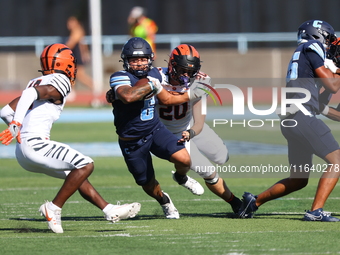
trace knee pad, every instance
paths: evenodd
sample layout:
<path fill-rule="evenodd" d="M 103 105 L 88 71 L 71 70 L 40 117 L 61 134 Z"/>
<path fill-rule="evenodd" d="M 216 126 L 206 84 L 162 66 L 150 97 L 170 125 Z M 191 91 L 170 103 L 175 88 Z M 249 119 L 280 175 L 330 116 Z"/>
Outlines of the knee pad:
<path fill-rule="evenodd" d="M 205 179 L 205 182 L 211 185 L 213 185 L 217 183 L 219 179 L 219 176 L 217 172 L 216 171 L 215 177 L 211 179 Z"/>

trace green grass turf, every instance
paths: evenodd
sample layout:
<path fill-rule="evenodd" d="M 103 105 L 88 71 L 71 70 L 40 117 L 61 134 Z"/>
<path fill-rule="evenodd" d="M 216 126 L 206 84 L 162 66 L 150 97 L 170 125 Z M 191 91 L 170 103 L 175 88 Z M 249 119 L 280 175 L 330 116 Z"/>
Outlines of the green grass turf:
<path fill-rule="evenodd" d="M 47 229 L 47 224 L 37 211 L 45 199 L 52 200 L 63 181 L 42 175 L 30 173 L 24 170 L 12 159 L 3 159 L 0 174 L 1 211 L 0 244 L 3 254 L 150 254 L 336 254 L 339 250 L 337 239 L 340 229 L 337 223 L 305 222 L 301 220 L 305 209 L 310 207 L 318 180 L 312 178 L 306 188 L 281 199 L 275 200 L 261 207 L 254 219 L 236 219 L 232 217 L 230 206 L 207 190 L 204 195 L 197 197 L 171 180 L 172 165 L 156 158 L 155 163 L 157 178 L 165 191 L 169 193 L 181 215 L 179 220 L 165 220 L 160 206 L 143 192 L 134 182 L 127 170 L 123 158 L 95 158 L 96 168 L 90 180 L 103 197 L 112 203 L 126 203 L 138 201 L 142 204 L 142 209 L 136 218 L 112 224 L 105 220 L 101 211 L 82 199 L 78 193 L 72 196 L 63 208 L 62 219 L 64 234 L 55 234 Z M 228 178 L 224 175 L 232 191 L 239 196 L 246 190 L 256 194 L 275 182 L 278 178 Z M 326 205 L 326 209 L 335 212 L 335 215 L 340 215 L 338 203 L 340 195 L 340 190 L 336 187 Z M 242 163 L 243 157 L 235 157 L 233 161 Z M 255 156 L 251 156 L 250 160 L 254 160 Z M 200 178 L 196 178 L 203 184 Z"/>
<path fill-rule="evenodd" d="M 14 159 L 1 159 L 0 174 L 0 240 L 1 254 L 172 254 L 332 254 L 339 254 L 340 246 L 338 240 L 340 229 L 338 223 L 305 222 L 301 220 L 305 210 L 310 208 L 317 185 L 318 178 L 311 178 L 307 188 L 263 205 L 253 219 L 234 219 L 230 206 L 214 195 L 206 187 L 203 196 L 195 196 L 172 180 L 170 171 L 174 169 L 170 163 L 159 159 L 154 159 L 156 175 L 164 191 L 169 193 L 181 215 L 179 220 L 165 220 L 160 206 L 137 186 L 127 169 L 122 158 L 95 158 L 95 170 L 89 179 L 105 199 L 112 203 L 128 203 L 136 201 L 142 203 L 142 209 L 136 218 L 112 224 L 105 220 L 100 210 L 82 199 L 78 193 L 74 194 L 64 206 L 62 214 L 63 234 L 56 234 L 47 229 L 47 224 L 38 212 L 39 206 L 46 200 L 52 200 L 62 184 L 61 180 L 23 170 Z M 65 142 L 115 141 L 116 137 L 111 123 L 69 124 L 55 124 L 51 134 L 53 139 Z M 245 190 L 256 194 L 266 189 L 287 174 L 260 175 L 248 174 L 234 174 L 225 172 L 221 174 L 233 192 L 240 197 Z M 278 143 L 276 139 L 282 139 L 279 131 L 246 130 L 230 128 L 227 132 L 218 132 L 224 139 Z M 267 155 L 257 156 L 231 155 L 228 164 L 235 166 L 270 164 L 274 165 L 287 164 L 287 155 Z M 340 189 L 336 186 L 325 206 L 325 210 L 332 211 L 334 216 L 340 216 L 339 202 L 340 196 Z M 196 174 L 191 173 L 202 185 L 205 185 Z M 338 131 L 334 127 L 336 136 Z M 259 139 L 260 136 L 268 139 Z M 315 162 L 323 162 L 316 159 Z"/>

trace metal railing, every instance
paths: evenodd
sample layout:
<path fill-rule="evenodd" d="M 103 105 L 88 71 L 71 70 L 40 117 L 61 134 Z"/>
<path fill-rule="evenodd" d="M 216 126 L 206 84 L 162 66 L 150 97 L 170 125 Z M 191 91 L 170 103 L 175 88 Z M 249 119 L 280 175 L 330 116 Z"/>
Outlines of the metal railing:
<path fill-rule="evenodd" d="M 156 34 L 156 44 L 170 44 L 170 50 L 182 43 L 192 43 L 233 42 L 237 43 L 237 49 L 240 54 L 245 54 L 248 50 L 248 42 L 295 42 L 297 39 L 296 32 L 279 32 L 277 33 L 211 33 L 189 34 Z M 0 37 L 0 47 L 19 46 L 31 46 L 35 47 L 35 52 L 38 57 L 45 46 L 54 43 L 61 43 L 65 37 L 57 36 L 25 36 L 23 37 Z M 114 45 L 123 45 L 128 40 L 129 36 L 127 35 L 102 35 L 103 54 L 106 56 L 110 56 L 113 51 Z M 83 39 L 85 44 L 91 44 L 91 36 L 87 36 Z"/>

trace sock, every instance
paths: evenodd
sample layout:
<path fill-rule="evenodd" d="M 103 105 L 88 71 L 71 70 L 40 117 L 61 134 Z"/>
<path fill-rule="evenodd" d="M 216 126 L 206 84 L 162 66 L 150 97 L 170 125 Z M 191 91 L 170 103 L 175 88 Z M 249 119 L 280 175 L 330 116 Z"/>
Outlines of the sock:
<path fill-rule="evenodd" d="M 236 197 L 235 197 L 233 193 L 231 193 L 231 198 L 225 202 L 229 203 L 231 206 L 235 206 L 234 205 L 236 206 L 242 203 L 240 199 Z"/>
<path fill-rule="evenodd" d="M 113 208 L 113 204 L 110 204 L 106 205 L 106 206 L 102 211 L 106 214 Z"/>
<path fill-rule="evenodd" d="M 186 183 L 188 179 L 187 175 L 181 175 L 176 172 L 175 171 L 174 176 L 175 178 L 179 185 L 180 183 L 180 185 Z"/>
<path fill-rule="evenodd" d="M 61 210 L 63 209 L 59 207 L 54 204 L 52 203 L 54 202 L 49 202 L 48 207 L 49 209 L 53 211 L 57 210 Z"/>
<path fill-rule="evenodd" d="M 163 197 L 161 199 L 157 200 L 161 206 L 162 205 L 163 205 L 167 203 L 171 203 L 170 202 L 169 198 L 165 195 L 163 193 Z"/>

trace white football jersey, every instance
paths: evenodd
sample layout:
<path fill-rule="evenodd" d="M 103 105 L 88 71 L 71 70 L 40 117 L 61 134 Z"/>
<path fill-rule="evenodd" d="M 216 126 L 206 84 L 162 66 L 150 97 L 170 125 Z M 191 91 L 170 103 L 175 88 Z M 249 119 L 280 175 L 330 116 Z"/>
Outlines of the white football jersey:
<path fill-rule="evenodd" d="M 167 128 L 169 130 L 173 133 L 178 133 L 187 130 L 189 127 L 190 120 L 192 119 L 192 108 L 194 104 L 200 100 L 200 97 L 185 103 L 178 105 L 174 105 L 168 106 L 157 104 L 156 107 L 160 119 Z M 182 93 L 187 93 L 191 87 L 183 85 L 175 86 L 169 84 L 169 78 L 167 73 L 169 68 L 161 68 L 157 68 L 161 74 L 162 78 L 161 84 L 165 90 L 170 91 Z M 209 85 L 211 80 L 209 76 L 201 72 L 199 72 L 196 78 Z M 189 80 L 192 84 L 193 79 Z"/>
<path fill-rule="evenodd" d="M 37 136 L 49 138 L 52 125 L 60 116 L 65 104 L 66 100 L 66 96 L 70 93 L 71 89 L 71 84 L 69 78 L 63 74 L 55 73 L 43 76 L 30 80 L 26 88 L 38 86 L 51 85 L 55 87 L 60 93 L 63 97 L 63 101 L 62 104 L 58 105 L 48 100 L 35 100 L 27 112 L 22 124 L 21 133 L 21 138 L 29 137 L 33 136 Z"/>

